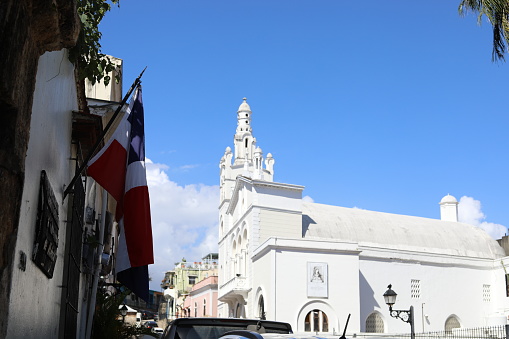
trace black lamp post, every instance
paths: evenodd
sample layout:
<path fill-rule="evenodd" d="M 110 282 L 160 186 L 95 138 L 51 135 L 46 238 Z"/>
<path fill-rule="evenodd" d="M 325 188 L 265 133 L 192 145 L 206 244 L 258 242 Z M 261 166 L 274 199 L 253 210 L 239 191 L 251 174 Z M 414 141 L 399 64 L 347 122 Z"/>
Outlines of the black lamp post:
<path fill-rule="evenodd" d="M 127 314 L 128 309 L 125 304 L 120 308 L 120 311 L 123 318 L 123 323 L 125 323 L 125 317 Z"/>
<path fill-rule="evenodd" d="M 415 339 L 414 320 L 414 310 L 412 305 L 409 310 L 393 310 L 392 307 L 395 304 L 397 296 L 396 292 L 392 290 L 392 284 L 388 284 L 388 289 L 383 295 L 386 303 L 389 307 L 390 315 L 394 318 L 398 318 L 405 322 L 410 323 L 411 329 L 411 339 Z"/>

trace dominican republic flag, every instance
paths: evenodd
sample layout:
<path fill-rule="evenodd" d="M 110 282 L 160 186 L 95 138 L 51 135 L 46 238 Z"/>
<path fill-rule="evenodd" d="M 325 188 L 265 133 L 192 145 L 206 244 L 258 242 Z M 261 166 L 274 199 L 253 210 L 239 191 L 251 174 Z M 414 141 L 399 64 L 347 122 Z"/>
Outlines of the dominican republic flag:
<path fill-rule="evenodd" d="M 146 176 L 145 161 L 144 114 L 142 99 L 142 91 L 139 85 L 131 101 L 129 107 L 109 141 L 88 163 L 87 174 L 103 187 L 117 202 L 116 219 L 120 227 L 120 235 L 116 257 L 116 264 L 117 280 L 127 287 L 139 297 L 148 302 L 149 296 L 149 284 L 148 265 L 154 263 L 149 196 Z"/>

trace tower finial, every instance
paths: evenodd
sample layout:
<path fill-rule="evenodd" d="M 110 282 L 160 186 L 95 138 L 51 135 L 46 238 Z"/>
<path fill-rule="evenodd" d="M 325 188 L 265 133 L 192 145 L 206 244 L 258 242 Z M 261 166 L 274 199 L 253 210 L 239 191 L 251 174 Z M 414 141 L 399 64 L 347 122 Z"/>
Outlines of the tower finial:
<path fill-rule="evenodd" d="M 245 102 L 248 100 L 246 99 L 248 98 L 244 97 L 243 100 Z"/>

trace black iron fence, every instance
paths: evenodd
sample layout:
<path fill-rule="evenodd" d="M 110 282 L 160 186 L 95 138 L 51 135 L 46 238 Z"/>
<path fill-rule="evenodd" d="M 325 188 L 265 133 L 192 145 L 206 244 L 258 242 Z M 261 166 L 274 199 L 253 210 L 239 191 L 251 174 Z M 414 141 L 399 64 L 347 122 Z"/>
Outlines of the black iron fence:
<path fill-rule="evenodd" d="M 456 328 L 449 331 L 442 331 L 419 333 L 415 333 L 415 338 L 418 339 L 509 339 L 509 325 L 500 325 L 496 326 L 473 328 Z M 410 338 L 410 333 L 406 333 L 404 334 L 386 334 L 388 335 L 381 334 L 371 335 L 367 334 L 357 335 L 357 338 L 382 338 L 387 339 L 392 338 L 396 339 L 403 338 Z"/>
<path fill-rule="evenodd" d="M 420 338 L 424 339 L 431 338 L 442 338 L 459 339 L 463 338 L 494 339 L 496 338 L 501 339 L 509 339 L 508 334 L 508 325 L 499 325 L 501 326 L 496 326 L 473 328 L 456 328 L 449 331 L 434 332 L 422 333 L 416 334 L 416 338 Z"/>

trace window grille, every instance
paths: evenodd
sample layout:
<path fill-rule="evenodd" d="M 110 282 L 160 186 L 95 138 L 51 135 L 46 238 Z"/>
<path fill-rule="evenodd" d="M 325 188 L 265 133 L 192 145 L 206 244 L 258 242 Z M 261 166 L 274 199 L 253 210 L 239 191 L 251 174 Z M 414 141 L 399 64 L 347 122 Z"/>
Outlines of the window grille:
<path fill-rule="evenodd" d="M 488 284 L 484 284 L 483 287 L 483 301 L 486 302 L 490 302 L 491 298 L 491 286 Z"/>
<path fill-rule="evenodd" d="M 64 268 L 62 296 L 63 312 L 65 313 L 64 338 L 76 338 L 78 319 L 78 313 L 80 282 L 80 277 L 81 273 L 80 267 L 82 254 L 83 232 L 85 220 L 84 212 L 85 208 L 85 181 L 81 180 L 77 180 L 74 186 L 71 194 L 67 197 L 68 205 L 68 210 L 66 230 L 66 236 L 64 262 Z M 80 166 L 76 161 L 76 169 Z M 79 147 L 77 153 L 81 154 Z"/>
<path fill-rule="evenodd" d="M 366 332 L 371 333 L 383 333 L 385 332 L 384 327 L 384 323 L 382 318 L 380 314 L 376 312 L 370 314 L 366 320 Z"/>
<path fill-rule="evenodd" d="M 412 279 L 411 282 L 411 298 L 414 299 L 420 299 L 421 295 L 421 291 L 420 280 Z"/>
<path fill-rule="evenodd" d="M 457 317 L 453 315 L 452 315 L 448 317 L 445 324 L 445 331 L 448 332 L 453 332 L 451 331 L 455 328 L 460 328 L 461 326 L 459 321 Z"/>

